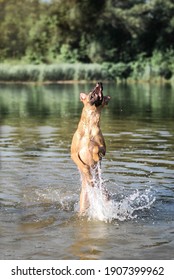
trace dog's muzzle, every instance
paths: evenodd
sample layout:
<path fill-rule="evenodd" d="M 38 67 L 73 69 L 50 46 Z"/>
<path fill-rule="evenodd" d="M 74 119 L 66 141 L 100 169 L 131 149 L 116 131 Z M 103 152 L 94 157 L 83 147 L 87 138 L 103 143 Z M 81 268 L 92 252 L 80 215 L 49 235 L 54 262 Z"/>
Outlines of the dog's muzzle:
<path fill-rule="evenodd" d="M 97 107 L 101 105 L 103 101 L 103 86 L 101 82 L 98 82 L 93 90 L 90 94 L 89 99 L 91 105 L 95 105 Z"/>

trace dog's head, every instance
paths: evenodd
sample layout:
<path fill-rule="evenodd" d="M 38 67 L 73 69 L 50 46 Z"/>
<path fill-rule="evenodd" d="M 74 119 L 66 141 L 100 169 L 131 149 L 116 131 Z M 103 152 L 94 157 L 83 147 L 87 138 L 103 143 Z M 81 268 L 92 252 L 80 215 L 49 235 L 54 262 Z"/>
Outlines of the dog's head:
<path fill-rule="evenodd" d="M 80 95 L 80 99 L 83 103 L 85 107 L 85 105 L 96 107 L 95 108 L 103 107 L 103 106 L 108 104 L 110 99 L 110 96 L 104 96 L 103 93 L 103 86 L 101 82 L 98 82 L 95 87 L 89 94 L 81 93 Z"/>

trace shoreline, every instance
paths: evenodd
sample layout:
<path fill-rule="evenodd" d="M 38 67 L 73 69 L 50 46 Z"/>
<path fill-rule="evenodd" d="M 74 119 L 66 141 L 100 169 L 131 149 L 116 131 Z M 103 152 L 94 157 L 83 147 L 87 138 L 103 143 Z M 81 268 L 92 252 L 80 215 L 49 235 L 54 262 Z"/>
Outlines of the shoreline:
<path fill-rule="evenodd" d="M 60 64 L 40 64 L 36 65 L 32 64 L 17 64 L 13 65 L 7 64 L 0 64 L 0 84 L 36 84 L 40 85 L 57 84 L 76 84 L 95 83 L 101 81 L 104 83 L 127 84 L 125 83 L 138 84 L 144 83 L 169 84 L 174 85 L 174 78 L 173 71 L 167 72 L 160 74 L 159 69 L 161 69 L 147 63 L 139 69 L 139 65 L 133 68 L 133 64 L 128 65 L 124 63 L 120 64 L 112 64 L 108 63 L 98 64 L 86 64 L 78 63 L 74 64 L 66 63 L 62 63 Z"/>
<path fill-rule="evenodd" d="M 66 84 L 85 84 L 89 83 L 93 84 L 98 82 L 100 79 L 98 80 L 67 80 L 49 81 L 19 81 L 1 81 L 0 79 L 0 85 L 10 85 L 14 84 L 19 85 L 37 85 L 42 86 L 40 85 Z M 131 79 L 130 78 L 125 81 L 124 82 L 119 80 L 115 81 L 111 80 L 102 80 L 102 83 L 105 84 L 116 84 L 114 85 L 121 84 L 150 84 L 165 85 L 167 84 L 172 86 L 173 84 L 174 86 L 174 82 L 171 81 L 173 80 L 167 80 L 158 78 L 154 79 L 147 80 L 141 79 L 137 80 L 133 79 Z"/>

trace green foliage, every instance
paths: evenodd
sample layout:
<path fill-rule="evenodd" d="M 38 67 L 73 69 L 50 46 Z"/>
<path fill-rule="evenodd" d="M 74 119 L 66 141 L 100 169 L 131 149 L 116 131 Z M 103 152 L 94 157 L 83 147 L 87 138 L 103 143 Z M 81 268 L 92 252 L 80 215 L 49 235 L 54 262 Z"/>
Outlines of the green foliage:
<path fill-rule="evenodd" d="M 4 81 L 6 82 L 10 81 L 19 82 L 52 82 L 72 80 L 80 81 L 81 80 L 90 81 L 107 80 L 111 80 L 115 81 L 116 78 L 125 79 L 129 76 L 126 72 L 130 67 L 125 64 L 114 64 L 110 63 L 98 64 L 84 64 L 80 63 L 76 64 L 62 63 L 55 64 L 49 65 L 45 64 L 35 65 L 14 65 L 0 64 L 0 81 Z"/>
<path fill-rule="evenodd" d="M 67 0 L 61 1 L 54 0 L 50 1 L 32 0 L 0 0 L 0 61 L 2 62 L 7 59 L 25 59 L 28 63 L 36 64 L 61 62 L 72 63 L 82 62 L 89 63 L 102 63 L 106 61 L 116 64 L 120 62 L 127 63 L 134 61 L 143 53 L 145 58 L 151 58 L 156 50 L 164 55 L 168 49 L 173 50 L 174 24 L 174 4 L 173 0 L 153 0 L 149 1 L 141 0 L 127 0 L 123 1 L 107 0 L 75 0 L 71 1 Z"/>
<path fill-rule="evenodd" d="M 55 64 L 49 65 L 45 64 L 35 65 L 14 65 L 0 64 L 0 81 L 9 82 L 9 81 L 18 82 L 55 82 L 60 81 L 79 80 L 77 81 L 84 80 L 88 80 L 88 81 L 105 79 L 104 72 L 103 74 L 101 65 L 97 64 L 76 64 L 64 63 Z"/>
<path fill-rule="evenodd" d="M 97 81 L 102 80 L 109 81 L 120 81 L 125 82 L 128 78 L 132 78 L 136 80 L 142 79 L 143 80 L 149 81 L 152 79 L 156 79 L 160 77 L 169 80 L 172 78 L 173 72 L 172 64 L 170 64 L 166 61 L 161 62 L 157 65 L 154 58 L 153 61 L 139 57 L 139 59 L 134 62 L 128 64 L 121 62 L 115 64 L 115 63 L 106 62 L 101 64 L 93 63 L 94 64 L 74 63 L 61 63 L 48 65 L 48 64 L 31 65 L 24 64 L 18 65 L 4 64 L 0 64 L 0 81 L 7 82 L 50 82 L 67 81 L 72 80 L 79 81 L 83 80 L 88 81 Z"/>
<path fill-rule="evenodd" d="M 68 80 L 72 79 L 79 80 L 94 80 L 98 79 L 113 80 L 125 80 L 130 77 L 137 79 L 142 79 L 149 80 L 158 76 L 167 79 L 171 79 L 174 69 L 174 47 L 173 43 L 174 33 L 174 4 L 173 0 L 153 0 L 149 1 L 141 0 L 127 0 L 123 1 L 107 0 L 75 0 L 71 1 L 67 0 L 61 1 L 53 0 L 48 2 L 39 0 L 0 0 L 0 62 L 19 61 L 28 64 L 25 66 L 8 67 L 4 65 L 0 67 L 0 79 L 18 81 L 36 81 L 40 80 L 47 81 Z M 85 65 L 82 63 L 89 63 Z"/>
<path fill-rule="evenodd" d="M 110 63 L 103 63 L 102 68 L 103 68 L 103 72 L 106 79 L 111 80 L 116 80 L 118 78 L 119 80 L 126 81 L 128 77 L 130 77 L 132 70 L 131 66 L 128 64 L 121 62 L 120 62 L 116 64 Z"/>
<path fill-rule="evenodd" d="M 39 81 L 40 73 L 40 69 L 34 65 L 13 65 L 15 66 L 9 65 L 0 65 L 0 81 L 4 81 L 7 82 L 11 81 L 18 82 L 29 82 L 34 81 L 32 82 Z"/>
<path fill-rule="evenodd" d="M 145 54 L 142 53 L 142 54 L 138 56 L 136 60 L 131 63 L 132 71 L 132 77 L 136 80 L 137 80 L 143 77 L 146 66 L 147 63 L 145 58 Z"/>
<path fill-rule="evenodd" d="M 116 72 L 116 76 L 122 80 L 126 80 L 130 75 L 132 70 L 130 65 L 128 64 L 126 64 L 122 62 L 121 62 L 117 64 L 116 65 L 116 70 L 115 68 Z"/>
<path fill-rule="evenodd" d="M 163 62 L 161 66 L 159 68 L 159 75 L 164 78 L 164 79 L 169 80 L 171 79 L 173 74 L 170 68 L 166 62 Z"/>
<path fill-rule="evenodd" d="M 43 65 L 42 68 L 43 68 L 42 73 L 42 80 L 45 81 L 50 81 L 54 82 L 59 81 L 75 80 L 77 81 L 84 80 L 86 81 L 101 80 L 105 78 L 102 71 L 101 65 L 97 64 L 83 64 L 79 63 L 77 64 L 63 63 L 59 63 L 61 64 L 49 65 Z"/>
<path fill-rule="evenodd" d="M 52 81 L 52 82 L 68 80 L 73 80 L 74 78 L 74 71 L 75 73 L 74 65 L 72 64 L 60 64 L 56 65 L 43 65 L 43 69 L 42 80 L 45 81 Z"/>
<path fill-rule="evenodd" d="M 170 80 L 172 77 L 174 69 L 173 70 L 174 62 L 174 50 L 170 49 L 169 49 L 164 53 L 163 53 L 159 51 L 154 51 L 151 60 L 152 66 L 157 69 L 156 70 L 157 74 L 161 76 L 163 78 L 167 80 Z"/>

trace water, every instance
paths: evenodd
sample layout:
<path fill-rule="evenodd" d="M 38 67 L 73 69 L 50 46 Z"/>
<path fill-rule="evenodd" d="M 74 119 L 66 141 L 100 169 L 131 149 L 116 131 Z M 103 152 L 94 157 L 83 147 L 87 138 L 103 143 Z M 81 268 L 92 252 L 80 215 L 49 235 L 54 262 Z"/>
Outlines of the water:
<path fill-rule="evenodd" d="M 21 85 L 0 85 L 1 133 L 0 137 L 1 145 L 0 202 L 0 245 L 1 259 L 173 259 L 174 243 L 174 130 L 173 122 L 174 116 L 174 96 L 173 89 L 168 85 L 163 86 L 155 85 L 126 85 L 104 84 L 104 94 L 110 94 L 112 98 L 108 107 L 103 110 L 101 124 L 107 147 L 107 153 L 102 162 L 99 179 L 95 183 L 95 189 L 89 189 L 91 206 L 85 217 L 78 217 L 80 185 L 80 177 L 76 167 L 70 157 L 70 148 L 72 136 L 77 126 L 81 112 L 82 106 L 79 100 L 79 92 L 88 92 L 95 85 L 91 84 L 71 85 L 62 85 L 31 86 Z M 111 198 L 108 202 L 101 193 L 102 188 L 107 188 Z"/>

